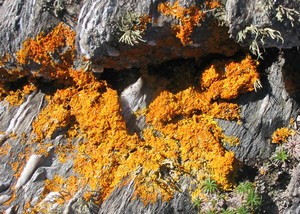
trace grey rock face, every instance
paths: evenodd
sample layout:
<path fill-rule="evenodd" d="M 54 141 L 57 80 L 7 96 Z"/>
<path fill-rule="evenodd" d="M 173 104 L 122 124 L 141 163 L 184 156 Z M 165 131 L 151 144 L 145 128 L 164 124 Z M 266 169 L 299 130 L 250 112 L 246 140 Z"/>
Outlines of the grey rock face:
<path fill-rule="evenodd" d="M 159 199 L 155 204 L 149 204 L 145 206 L 143 202 L 142 203 L 139 199 L 133 200 L 132 199 L 134 191 L 133 181 L 131 183 L 125 186 L 126 187 L 119 188 L 113 192 L 109 198 L 103 203 L 100 209 L 99 214 L 117 214 L 115 213 L 122 214 L 128 213 L 137 214 L 150 214 L 154 213 L 165 214 L 180 214 L 187 213 L 196 214 L 197 211 L 191 202 L 189 195 L 185 192 L 180 193 L 176 193 L 173 199 L 169 202 L 163 202 Z"/>
<path fill-rule="evenodd" d="M 146 108 L 149 103 L 148 101 L 147 103 L 147 90 L 145 86 L 145 81 L 147 81 L 140 78 L 135 82 L 135 83 L 131 85 L 122 92 L 120 98 L 120 104 L 122 107 L 122 114 L 126 122 L 128 128 L 130 132 L 135 132 L 137 133 L 141 131 L 145 126 L 145 118 L 143 117 L 139 117 L 137 118 L 133 113 L 144 108 Z"/>
<path fill-rule="evenodd" d="M 215 23 L 211 22 L 203 23 L 202 27 L 196 27 L 195 31 L 192 35 L 193 45 L 184 46 L 180 43 L 179 39 L 175 38 L 175 34 L 171 29 L 172 25 L 177 24 L 178 20 L 172 19 L 159 13 L 157 7 L 161 1 L 138 1 L 134 0 L 126 1 L 118 1 L 114 0 L 104 1 L 99 0 L 95 1 L 89 0 L 84 2 L 79 16 L 77 30 L 77 45 L 80 55 L 88 58 L 97 66 L 101 66 L 105 68 L 110 68 L 121 69 L 133 67 L 142 67 L 149 64 L 158 64 L 162 62 L 180 57 L 186 58 L 191 57 L 200 57 L 210 53 L 217 53 L 227 55 L 233 55 L 237 50 L 237 46 L 235 46 L 227 36 L 227 29 L 220 27 L 219 33 L 214 33 L 212 29 Z M 149 15 L 152 20 L 147 24 L 147 28 L 142 38 L 145 42 L 140 41 L 138 45 L 131 46 L 118 41 L 124 33 L 121 29 L 122 21 L 128 14 L 126 11 L 133 15 Z M 190 5 L 192 1 L 185 1 L 180 1 L 182 5 Z"/>
<path fill-rule="evenodd" d="M 5 0 L 0 5 L 0 30 L 0 42 L 1 40 L 0 49 L 0 57 L 5 53 L 13 53 L 20 49 L 24 41 L 28 38 L 33 38 L 41 32 L 47 32 L 55 26 L 56 26 L 58 22 L 63 21 L 69 25 L 75 27 L 75 22 L 73 19 L 78 15 L 80 1 L 74 0 L 13 0 L 15 1 Z"/>
<path fill-rule="evenodd" d="M 285 82 L 282 71 L 285 64 L 284 56 L 280 55 L 277 60 L 273 62 L 269 68 L 266 69 L 267 77 L 262 79 L 263 88 L 259 92 L 247 95 L 243 95 L 238 101 L 240 105 L 241 109 L 242 124 L 240 125 L 234 122 L 223 121 L 219 121 L 220 126 L 225 130 L 225 133 L 229 135 L 238 136 L 241 144 L 236 147 L 231 148 L 235 153 L 239 159 L 252 164 L 256 162 L 260 159 L 268 159 L 270 156 L 274 148 L 270 140 L 273 132 L 278 128 L 288 126 L 291 118 L 296 118 L 298 105 L 295 101 L 287 92 L 284 86 Z"/>
<path fill-rule="evenodd" d="M 300 27 L 300 2 L 296 0 L 280 0 L 276 1 L 266 0 L 255 0 L 251 1 L 235 0 L 228 0 L 226 4 L 226 20 L 229 27 L 229 32 L 233 38 L 239 38 L 238 34 L 240 33 L 248 27 L 252 26 L 253 31 L 255 27 L 257 33 L 260 30 L 272 29 L 278 31 L 283 39 L 284 40 L 272 38 L 268 35 L 262 35 L 263 30 L 258 35 L 254 31 L 244 34 L 246 38 L 240 43 L 246 46 L 249 46 L 253 40 L 257 39 L 259 45 L 265 47 L 291 48 L 300 45 Z M 263 37 L 264 42 L 259 40 Z"/>
<path fill-rule="evenodd" d="M 197 27 L 192 35 L 193 45 L 183 46 L 171 30 L 171 26 L 178 21 L 161 15 L 157 12 L 157 5 L 162 1 L 156 0 L 149 1 L 125 0 L 88 0 L 84 1 L 72 0 L 5 0 L 0 2 L 0 57 L 5 53 L 12 54 L 19 49 L 26 38 L 34 37 L 42 31 L 47 32 L 61 20 L 76 29 L 78 53 L 79 57 L 85 56 L 89 58 L 93 64 L 94 68 L 114 68 L 120 70 L 130 67 L 145 68 L 150 64 L 158 64 L 175 58 L 200 58 L 207 55 L 220 54 L 224 56 L 233 56 L 239 48 L 232 39 L 228 38 L 226 27 L 219 27 L 209 18 L 201 27 Z M 18 137 L 24 133 L 29 136 L 32 130 L 32 122 L 45 104 L 44 94 L 40 92 L 35 92 L 28 96 L 25 102 L 20 107 L 12 107 L 4 102 L 0 102 L 0 130 L 7 134 L 0 134 L 0 146 L 11 145 L 8 154 L 0 159 L 0 211 L 10 213 L 24 213 L 23 207 L 26 201 L 30 201 L 32 207 L 38 203 L 38 195 L 43 191 L 45 179 L 52 179 L 55 174 L 59 174 L 67 178 L 71 173 L 73 160 L 68 160 L 65 164 L 60 163 L 53 151 L 56 145 L 60 144 L 66 140 L 62 135 L 52 137 L 53 147 L 47 149 L 48 157 L 32 154 L 33 159 L 25 160 L 18 157 L 25 151 L 24 142 L 9 135 L 15 133 Z M 257 92 L 241 96 L 237 101 L 241 105 L 242 124 L 219 120 L 220 126 L 224 129 L 226 134 L 238 136 L 242 142 L 239 146 L 231 148 L 240 160 L 253 165 L 257 163 L 257 159 L 268 159 L 273 149 L 269 139 L 277 127 L 287 126 L 291 118 L 295 118 L 299 106 L 292 96 L 297 96 L 298 90 L 287 91 L 286 86 L 286 71 L 294 58 L 284 54 L 277 57 L 264 71 L 262 78 L 263 89 Z M 300 36 L 299 20 L 300 2 L 296 0 L 275 1 L 271 6 L 269 1 L 254 0 L 256 1 L 228 0 L 226 7 L 226 18 L 229 25 L 229 31 L 232 37 L 236 38 L 240 32 L 250 26 L 255 27 L 251 29 L 264 29 L 268 28 L 278 31 L 285 42 L 265 36 L 264 47 L 288 48 L 300 45 Z M 80 189 L 66 205 L 64 210 L 53 210 L 54 213 L 126 213 L 196 213 L 190 198 L 185 192 L 176 194 L 170 202 L 163 202 L 159 200 L 154 204 L 145 205 L 139 200 L 131 200 L 133 193 L 133 182 L 128 185 L 117 188 L 100 207 L 81 206 L 79 197 Z M 150 89 L 146 87 L 147 77 L 142 77 L 137 82 L 131 85 L 121 93 L 120 99 L 123 109 L 122 113 L 131 131 L 140 131 L 145 125 L 144 117 L 135 118 L 133 113 L 149 104 Z M 118 23 L 126 14 L 125 10 L 133 13 L 151 15 L 153 19 L 149 25 L 139 44 L 132 46 L 118 42 L 123 32 L 118 29 Z M 299 167 L 297 167 L 289 186 L 289 194 L 294 197 L 299 197 Z M 18 181 L 10 163 L 18 162 L 23 166 L 34 164 L 31 168 L 25 168 L 26 173 Z M 255 34 L 249 32 L 241 43 L 248 46 L 255 38 Z M 17 184 L 18 189 L 16 197 L 9 208 L 4 203 L 13 196 L 13 187 Z M 295 200 L 292 206 L 286 213 L 299 213 L 299 201 Z M 51 191 L 46 197 L 45 203 L 60 195 Z M 195 1 L 181 0 L 181 5 L 191 5 Z M 281 11 L 283 20 L 277 17 L 278 11 Z M 22 172 L 20 166 L 17 172 Z M 257 44 L 262 45 L 259 39 Z M 78 18 L 77 24 L 74 18 Z"/>

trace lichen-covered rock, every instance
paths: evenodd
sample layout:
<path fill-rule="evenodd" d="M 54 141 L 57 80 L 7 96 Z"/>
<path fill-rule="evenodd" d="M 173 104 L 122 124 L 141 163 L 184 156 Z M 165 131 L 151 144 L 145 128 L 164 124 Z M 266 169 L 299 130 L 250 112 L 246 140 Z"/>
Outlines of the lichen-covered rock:
<path fill-rule="evenodd" d="M 271 135 L 276 129 L 290 124 L 290 119 L 296 118 L 298 86 L 297 75 L 299 56 L 294 50 L 284 50 L 280 55 L 269 49 L 259 67 L 249 55 L 242 60 L 243 54 L 236 54 L 240 47 L 228 36 L 226 27 L 219 26 L 217 21 L 224 22 L 224 10 L 219 1 L 208 1 L 200 6 L 189 0 L 164 2 L 160 1 L 88 0 L 83 1 L 61 0 L 12 1 L 0 1 L 0 70 L 1 96 L 7 98 L 0 105 L 0 212 L 13 213 L 37 212 L 46 213 L 197 213 L 197 198 L 206 200 L 208 209 L 218 202 L 210 203 L 207 194 L 203 196 L 203 182 L 206 177 L 224 191 L 233 187 L 241 165 L 237 160 L 254 166 L 269 158 L 274 146 L 270 144 Z M 242 44 L 251 44 L 251 51 L 261 56 L 259 47 L 293 47 L 299 45 L 299 3 L 295 1 L 277 1 L 273 4 L 261 1 L 228 1 L 226 7 L 227 22 L 230 34 Z M 115 81 L 112 69 L 130 73 L 131 66 L 140 71 L 135 81 L 128 81 L 126 76 L 121 77 L 122 87 Z M 294 172 L 288 191 L 291 197 L 298 197 L 298 174 Z M 74 43 L 75 33 L 78 57 L 82 67 L 75 71 L 75 47 Z M 295 200 L 289 205 L 287 212 L 297 212 L 299 201 Z M 196 58 L 193 62 L 187 60 L 178 67 L 178 58 Z M 227 143 L 236 143 L 237 139 L 228 135 L 239 137 L 240 145 L 228 147 Z M 222 201 L 218 206 L 218 211 L 226 207 Z M 95 78 L 91 71 L 98 72 Z M 173 59 L 175 63 L 167 62 Z"/>
<path fill-rule="evenodd" d="M 74 27 L 76 24 L 76 18 L 79 12 L 79 5 L 80 1 L 76 0 L 47 0 L 25 1 L 17 1 L 4 0 L 0 7 L 0 38 L 1 42 L 0 47 L 0 57 L 5 53 L 13 53 L 20 49 L 24 41 L 28 38 L 32 38 L 41 32 L 48 32 L 62 20 L 66 23 Z"/>
<path fill-rule="evenodd" d="M 179 39 L 175 38 L 176 32 L 172 31 L 174 25 L 179 21 L 178 18 L 163 14 L 158 11 L 158 6 L 162 1 L 118 1 L 114 0 L 102 1 L 101 0 L 95 1 L 89 0 L 84 2 L 78 21 L 77 32 L 77 45 L 81 56 L 90 59 L 94 65 L 95 70 L 102 68 L 114 68 L 118 69 L 134 67 L 141 67 L 150 64 L 158 64 L 165 61 L 181 57 L 185 58 L 206 56 L 209 53 L 223 54 L 229 56 L 234 54 L 237 50 L 237 46 L 235 46 L 227 36 L 227 29 L 222 27 L 217 30 L 216 25 L 211 18 L 207 18 L 207 21 L 203 22 L 200 27 L 195 26 L 192 36 L 192 44 L 185 46 L 181 44 Z M 128 17 L 134 17 L 138 14 L 141 17 L 148 16 L 150 20 L 144 20 L 145 28 L 141 30 L 141 39 L 134 45 L 130 45 L 120 41 L 121 37 L 126 33 L 133 33 L 131 29 L 127 26 Z M 192 4 L 191 1 L 180 1 L 180 5 L 187 7 Z M 139 27 L 133 25 L 131 28 Z M 187 13 L 186 17 L 190 17 L 188 13 Z M 172 1 L 172 5 L 176 1 Z M 117 9 L 122 7 L 122 10 Z M 134 21 L 130 20 L 130 23 Z"/>
<path fill-rule="evenodd" d="M 220 126 L 224 129 L 226 134 L 239 137 L 240 141 L 240 145 L 232 148 L 238 158 L 250 164 L 254 164 L 260 159 L 268 159 L 274 149 L 273 145 L 271 145 L 271 137 L 276 128 L 281 127 L 289 126 L 290 120 L 296 118 L 297 114 L 298 105 L 297 103 L 286 90 L 285 87 L 279 87 L 280 85 L 285 86 L 285 80 L 284 73 L 285 61 L 284 54 L 282 54 L 275 58 L 275 59 L 265 72 L 266 72 L 266 76 L 262 78 L 262 82 L 263 88 L 256 93 L 243 96 L 238 100 L 241 110 L 242 123 L 240 124 L 224 121 L 219 121 Z"/>
<path fill-rule="evenodd" d="M 293 48 L 291 47 L 299 46 L 300 42 L 299 36 L 300 34 L 300 2 L 297 0 L 278 0 L 274 1 L 268 0 L 255 0 L 251 1 L 235 0 L 228 0 L 226 4 L 226 20 L 229 27 L 229 31 L 230 35 L 242 44 L 246 46 L 251 46 L 255 48 L 256 44 L 261 47 Z"/>

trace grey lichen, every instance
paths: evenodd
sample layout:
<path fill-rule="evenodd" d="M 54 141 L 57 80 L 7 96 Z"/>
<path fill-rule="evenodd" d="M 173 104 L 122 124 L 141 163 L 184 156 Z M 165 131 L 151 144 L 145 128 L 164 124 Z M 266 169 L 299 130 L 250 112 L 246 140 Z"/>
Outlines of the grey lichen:
<path fill-rule="evenodd" d="M 251 26 L 248 26 L 237 34 L 237 41 L 240 42 L 244 42 L 246 39 L 248 35 L 249 35 L 251 42 L 250 46 L 249 47 L 250 52 L 259 57 L 257 58 L 262 58 L 262 53 L 261 53 L 259 45 L 264 45 L 265 41 L 266 38 L 270 38 L 277 41 L 282 41 L 280 42 L 284 43 L 284 40 L 280 32 L 271 28 L 258 28 L 258 27 L 254 25 L 249 25 Z"/>
<path fill-rule="evenodd" d="M 118 30 L 122 33 L 122 35 L 119 40 L 119 42 L 125 43 L 130 45 L 132 46 L 137 44 L 140 42 L 146 42 L 146 40 L 143 40 L 142 36 L 144 33 L 144 31 L 140 29 L 141 25 L 141 15 L 137 13 L 127 11 L 123 14 L 121 16 L 118 22 L 117 21 L 117 26 Z"/>
<path fill-rule="evenodd" d="M 295 23 L 295 22 L 299 22 L 300 17 L 300 13 L 294 9 L 292 9 L 285 7 L 281 5 L 280 5 L 276 8 L 277 14 L 276 12 L 276 17 L 278 21 L 282 22 L 286 19 L 285 18 L 290 21 L 292 27 L 294 27 Z"/>
<path fill-rule="evenodd" d="M 213 15 L 217 21 L 219 26 L 224 26 L 226 23 L 226 13 L 225 8 L 223 5 L 222 7 L 218 7 L 213 10 Z"/>
<path fill-rule="evenodd" d="M 65 0 L 41 0 L 40 3 L 43 11 L 49 11 L 54 13 L 55 17 L 60 17 L 64 12 L 66 10 L 65 5 L 66 5 Z"/>

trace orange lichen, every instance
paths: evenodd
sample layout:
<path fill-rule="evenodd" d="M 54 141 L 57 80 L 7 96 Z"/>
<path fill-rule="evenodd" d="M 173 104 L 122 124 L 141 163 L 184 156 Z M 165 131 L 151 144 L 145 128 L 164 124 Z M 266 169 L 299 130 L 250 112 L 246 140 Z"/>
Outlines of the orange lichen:
<path fill-rule="evenodd" d="M 129 135 L 126 130 L 125 122 L 120 114 L 120 107 L 117 92 L 109 88 L 105 82 L 96 80 L 91 73 L 68 70 L 69 78 L 75 85 L 64 89 L 57 90 L 50 100 L 48 105 L 40 114 L 33 126 L 39 139 L 50 138 L 56 129 L 71 129 L 72 137 L 83 137 L 86 139 L 73 148 L 78 152 L 74 161 L 74 169 L 79 175 L 78 182 L 88 185 L 92 191 L 101 191 L 101 197 L 100 201 L 105 200 L 116 186 L 132 178 L 135 183 L 136 194 L 146 203 L 156 201 L 158 194 L 165 200 L 169 200 L 175 190 L 181 190 L 177 182 L 182 174 L 190 174 L 198 181 L 208 176 L 214 178 L 225 190 L 232 186 L 233 177 L 237 168 L 234 154 L 225 150 L 221 144 L 236 141 L 236 139 L 225 136 L 212 117 L 227 119 L 239 119 L 239 109 L 237 104 L 225 102 L 225 100 L 237 97 L 238 94 L 253 90 L 253 79 L 258 78 L 254 63 L 248 56 L 240 62 L 219 63 L 213 71 L 211 67 L 202 74 L 201 81 L 202 90 L 194 88 L 189 88 L 174 94 L 164 91 L 152 102 L 146 115 L 147 122 L 154 127 L 144 129 L 142 141 L 135 135 Z M 231 87 L 230 96 L 223 92 L 229 89 L 216 90 L 216 86 L 226 84 Z M 234 78 L 234 70 L 243 81 L 231 82 L 231 78 Z M 247 65 L 247 69 L 243 68 Z"/>
<path fill-rule="evenodd" d="M 204 14 L 198 7 L 194 6 L 188 7 L 190 8 L 185 8 L 180 5 L 178 0 L 172 5 L 169 2 L 167 3 L 164 2 L 159 4 L 158 9 L 158 11 L 167 16 L 171 16 L 179 20 L 179 24 L 174 26 L 174 29 L 176 33 L 176 37 L 180 39 L 181 43 L 184 45 L 190 44 L 192 43 L 191 36 L 192 33 L 194 28 L 198 25 L 201 19 L 204 19 Z"/>
<path fill-rule="evenodd" d="M 203 90 L 207 90 L 214 94 L 211 99 L 216 99 L 218 97 L 222 99 L 231 99 L 235 98 L 239 95 L 237 94 L 253 91 L 255 82 L 259 80 L 259 74 L 256 68 L 256 61 L 252 60 L 250 56 L 248 56 L 240 62 L 236 62 L 226 63 L 225 67 L 223 62 L 217 62 L 202 74 L 201 79 L 201 86 Z M 219 77 L 219 81 L 214 81 Z"/>
<path fill-rule="evenodd" d="M 278 128 L 272 135 L 272 143 L 279 144 L 287 142 L 288 138 L 294 134 L 294 131 L 286 127 L 282 127 L 284 128 Z"/>
<path fill-rule="evenodd" d="M 138 31 L 144 32 L 147 28 L 148 23 L 150 23 L 152 19 L 150 15 L 144 15 L 140 17 L 140 20 L 139 24 L 134 27 L 135 30 L 140 30 Z"/>
<path fill-rule="evenodd" d="M 23 43 L 23 48 L 16 53 L 17 59 L 21 65 L 25 65 L 35 63 L 41 67 L 36 71 L 35 76 L 43 76 L 46 78 L 59 80 L 63 81 L 67 81 L 68 73 L 67 75 L 67 70 L 71 67 L 75 57 L 75 45 L 74 40 L 75 36 L 75 32 L 67 26 L 62 23 L 60 23 L 50 32 L 46 36 L 42 33 L 37 36 L 36 39 L 28 39 Z M 52 60 L 57 57 L 59 57 L 55 60 Z"/>
<path fill-rule="evenodd" d="M 75 176 L 71 176 L 67 178 L 64 178 L 58 175 L 54 175 L 54 176 L 51 180 L 46 179 L 44 189 L 42 195 L 45 196 L 51 192 L 55 192 L 59 193 L 61 197 L 57 198 L 56 203 L 62 204 L 70 200 L 80 188 L 78 185 L 78 178 Z"/>
<path fill-rule="evenodd" d="M 12 106 L 14 106 L 19 105 L 23 103 L 26 96 L 30 94 L 32 92 L 36 90 L 36 87 L 32 84 L 26 84 L 22 89 L 18 89 L 15 91 L 9 91 L 7 95 L 5 96 L 5 100 Z"/>
<path fill-rule="evenodd" d="M 135 190 L 135 196 L 140 198 L 145 202 L 155 202 L 159 195 L 164 200 L 169 200 L 173 195 L 175 191 L 181 191 L 179 181 L 182 175 L 188 176 L 193 180 L 192 185 L 197 184 L 207 177 L 211 177 L 224 189 L 229 189 L 233 184 L 233 178 L 238 168 L 236 160 L 233 153 L 224 149 L 223 145 L 237 140 L 225 135 L 214 119 L 218 118 L 232 120 L 240 120 L 238 104 L 227 101 L 238 96 L 238 94 L 253 91 L 255 82 L 259 79 L 255 63 L 249 56 L 239 62 L 216 62 L 202 73 L 199 86 L 187 88 L 174 94 L 163 90 L 150 105 L 146 114 L 146 120 L 149 126 L 141 132 L 140 138 L 135 134 L 128 134 L 125 121 L 121 115 L 121 108 L 117 91 L 112 89 L 105 81 L 97 80 L 92 73 L 74 70 L 72 66 L 74 58 L 74 32 L 61 24 L 47 35 L 40 35 L 35 39 L 30 39 L 26 41 L 22 49 L 17 54 L 18 59 L 21 64 L 37 63 L 40 67 L 36 72 L 36 76 L 40 75 L 53 80 L 59 80 L 61 87 L 47 98 L 48 104 L 39 114 L 37 118 L 33 123 L 34 141 L 40 144 L 41 148 L 35 147 L 43 154 L 48 155 L 42 147 L 51 147 L 44 143 L 46 138 L 54 138 L 59 131 L 70 139 L 54 148 L 56 154 L 63 163 L 70 156 L 73 161 L 73 175 L 66 178 L 56 176 L 50 181 L 46 181 L 44 195 L 54 190 L 60 193 L 65 200 L 69 200 L 81 187 L 99 193 L 98 204 L 109 196 L 116 186 L 134 182 Z M 202 12 L 195 7 L 184 9 L 176 2 L 171 6 L 167 3 L 160 5 L 160 10 L 166 14 L 172 15 L 176 11 L 176 16 L 187 29 L 178 27 L 178 36 L 184 44 L 188 44 L 192 30 L 203 16 Z M 60 60 L 53 63 L 53 53 L 58 53 Z M 85 192 L 83 197 L 87 200 L 92 196 L 91 192 Z M 68 50 L 61 53 L 61 49 Z"/>
<path fill-rule="evenodd" d="M 213 9 L 216 8 L 217 8 L 222 6 L 219 0 L 209 0 L 211 1 L 206 1 L 205 3 L 208 7 L 209 8 Z"/>
<path fill-rule="evenodd" d="M 213 119 L 214 117 L 223 119 L 236 120 L 240 120 L 238 104 L 230 103 L 227 100 L 235 98 L 241 93 L 249 92 L 254 90 L 253 84 L 259 77 L 256 67 L 256 63 L 248 56 L 239 62 L 217 62 L 202 73 L 200 81 L 201 90 L 192 87 L 174 94 L 170 92 L 164 91 L 150 104 L 147 116 L 147 122 L 152 125 L 157 132 L 165 138 L 176 140 L 180 146 L 180 156 L 176 157 L 182 161 L 182 167 L 187 171 L 191 173 L 199 180 L 206 176 L 210 175 L 222 188 L 227 189 L 231 187 L 231 182 L 237 168 L 236 161 L 233 153 L 227 151 L 223 148 L 222 143 L 226 142 L 230 143 L 238 141 L 236 138 L 230 138 L 224 135 L 221 129 Z M 237 79 L 235 75 L 239 75 Z M 153 141 L 145 141 L 149 143 Z M 164 151 L 170 152 L 165 149 Z"/>
<path fill-rule="evenodd" d="M 7 142 L 5 142 L 5 143 L 1 145 L 0 150 L 0 157 L 4 158 L 3 157 L 3 156 L 7 156 L 9 151 L 10 151 L 11 147 L 11 145 Z"/>
<path fill-rule="evenodd" d="M 253 91 L 255 81 L 259 80 L 259 75 L 256 68 L 255 61 L 250 58 L 250 56 L 248 56 L 239 62 L 215 62 L 215 64 L 204 71 L 200 79 L 200 85 L 203 90 L 196 89 L 191 87 L 176 94 L 165 91 L 161 93 L 159 97 L 154 100 L 150 106 L 150 110 L 147 117 L 148 121 L 155 125 L 158 122 L 167 122 L 172 120 L 177 116 L 188 116 L 198 111 L 212 116 L 217 118 L 235 120 L 240 119 L 238 105 L 234 103 L 230 103 L 224 100 L 236 98 L 238 94 Z M 153 110 L 151 110 L 151 106 L 156 106 Z"/>
<path fill-rule="evenodd" d="M 61 188 L 64 183 L 64 178 L 63 178 L 60 176 L 56 175 L 52 178 L 54 179 L 48 180 L 48 178 L 45 182 L 44 190 L 44 194 L 47 194 L 51 192 L 60 192 Z"/>
<path fill-rule="evenodd" d="M 159 4 L 158 7 L 158 11 L 162 14 L 166 16 L 170 16 L 173 17 L 179 21 L 179 24 L 173 26 L 177 38 L 180 39 L 181 43 L 184 45 L 192 44 L 192 41 L 191 36 L 193 31 L 195 27 L 200 26 L 201 23 L 205 18 L 206 11 L 202 10 L 201 10 L 195 5 L 186 8 L 180 5 L 179 1 L 177 0 L 176 0 L 172 6 L 169 2 L 164 2 Z M 205 8 L 212 9 L 214 9 L 221 6 L 221 5 L 220 1 L 216 0 L 212 0 L 214 1 L 206 1 L 204 4 Z"/>

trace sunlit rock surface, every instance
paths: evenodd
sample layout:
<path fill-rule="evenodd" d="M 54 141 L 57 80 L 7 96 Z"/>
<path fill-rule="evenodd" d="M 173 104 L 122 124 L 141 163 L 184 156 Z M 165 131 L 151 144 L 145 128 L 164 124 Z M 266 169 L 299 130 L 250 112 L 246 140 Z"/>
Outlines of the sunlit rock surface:
<path fill-rule="evenodd" d="M 195 28 L 191 37 L 194 44 L 183 46 L 170 27 L 179 21 L 160 14 L 156 8 L 161 1 L 131 1 L 101 0 L 95 1 L 57 0 L 15 1 L 5 0 L 0 2 L 0 57 L 7 53 L 13 57 L 5 66 L 0 66 L 1 83 L 13 83 L 12 88 L 17 87 L 20 80 L 17 76 L 5 73 L 14 67 L 14 53 L 21 48 L 26 38 L 33 38 L 42 31 L 46 33 L 60 22 L 67 23 L 76 33 L 76 42 L 78 54 L 77 68 L 83 59 L 90 63 L 85 65 L 88 71 L 94 71 L 101 78 L 105 79 L 118 93 L 121 111 L 129 133 L 138 133 L 147 126 L 143 111 L 154 99 L 157 85 L 162 88 L 169 83 L 174 86 L 178 79 L 174 78 L 175 74 L 182 71 L 182 67 L 198 69 L 197 74 L 190 77 L 198 83 L 201 72 L 213 59 L 223 60 L 231 57 L 235 58 L 244 50 L 236 43 L 239 33 L 251 26 L 257 29 L 270 29 L 278 31 L 276 39 L 266 36 L 262 42 L 261 37 L 257 36 L 259 46 L 263 53 L 263 47 L 291 48 L 299 46 L 299 11 L 300 3 L 296 1 L 277 1 L 269 6 L 270 1 L 251 1 L 227 0 L 225 26 L 221 26 L 208 15 L 206 22 Z M 13 213 L 26 213 L 28 207 L 43 206 L 53 213 L 167 213 L 198 213 L 186 186 L 189 181 L 181 181 L 182 191 L 175 191 L 174 198 L 167 202 L 158 198 L 154 204 L 144 204 L 140 198 L 132 199 L 134 192 L 134 185 L 132 181 L 115 189 L 100 205 L 92 202 L 86 203 L 81 196 L 84 188 L 77 189 L 74 195 L 52 191 L 48 192 L 41 203 L 39 196 L 44 190 L 46 181 L 51 180 L 58 174 L 67 179 L 73 175 L 74 160 L 71 156 L 63 164 L 55 151 L 68 142 L 63 130 L 57 129 L 50 139 L 45 139 L 43 143 L 47 145 L 43 154 L 26 150 L 29 143 L 38 149 L 39 142 L 32 142 L 32 123 L 47 104 L 46 97 L 58 88 L 51 88 L 51 81 L 45 76 L 41 76 L 38 80 L 48 85 L 29 94 L 20 106 L 11 106 L 5 101 L 0 102 L 0 145 L 1 149 L 0 168 L 0 212 Z M 241 122 L 217 120 L 226 134 L 237 136 L 240 140 L 239 146 L 227 146 L 241 162 L 259 169 L 271 156 L 275 146 L 271 144 L 271 135 L 279 127 L 289 126 L 291 119 L 296 119 L 299 106 L 299 51 L 295 49 L 280 52 L 276 49 L 267 49 L 260 66 L 262 88 L 248 94 L 243 94 L 235 100 L 241 108 Z M 263 189 L 266 184 L 260 185 L 261 179 L 256 181 L 267 202 L 260 209 L 266 213 L 299 213 L 299 165 L 291 164 L 287 178 L 279 180 L 281 173 L 277 173 L 276 181 L 284 183 L 281 189 L 270 185 Z M 153 16 L 143 36 L 143 41 L 133 46 L 119 42 L 122 32 L 119 28 L 121 17 L 126 15 L 125 11 Z M 130 73 L 130 67 L 140 71 L 135 79 L 125 75 L 116 84 L 114 77 L 109 75 L 109 68 Z M 196 59 L 193 63 L 189 62 L 178 68 L 168 61 L 184 60 L 188 58 Z M 248 47 L 256 36 L 248 32 L 244 40 L 238 43 Z M 34 64 L 24 68 L 24 80 L 35 69 Z M 194 1 L 182 0 L 181 4 L 187 6 L 193 5 Z M 168 76 L 159 75 L 160 70 L 169 68 Z M 276 16 L 279 10 L 283 13 L 281 22 Z M 85 141 L 81 138 L 70 142 L 74 144 Z M 61 207 L 54 202 L 58 200 L 64 200 Z M 264 181 L 271 183 L 273 174 Z M 288 205 L 282 204 L 282 199 L 289 201 Z M 155 78 L 148 74 L 155 70 Z M 183 74 L 182 83 L 188 77 Z M 160 79 L 166 79 L 166 83 Z"/>

